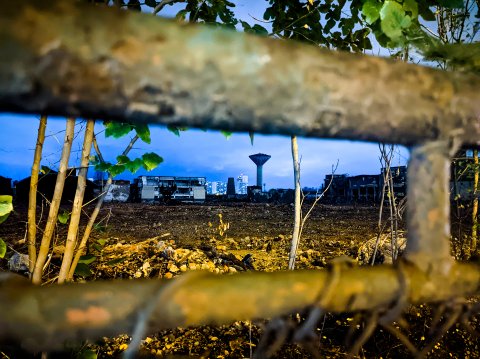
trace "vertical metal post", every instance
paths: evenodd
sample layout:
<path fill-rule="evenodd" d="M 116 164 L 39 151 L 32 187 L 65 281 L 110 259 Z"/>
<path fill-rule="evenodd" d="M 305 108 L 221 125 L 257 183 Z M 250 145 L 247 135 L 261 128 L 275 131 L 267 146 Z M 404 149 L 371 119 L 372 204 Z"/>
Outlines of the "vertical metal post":
<path fill-rule="evenodd" d="M 432 141 L 414 147 L 411 152 L 411 156 L 408 171 L 408 238 L 405 258 L 427 273 L 433 272 L 447 274 L 453 263 L 453 259 L 450 253 L 450 221 L 449 172 L 450 166 L 449 141 Z"/>

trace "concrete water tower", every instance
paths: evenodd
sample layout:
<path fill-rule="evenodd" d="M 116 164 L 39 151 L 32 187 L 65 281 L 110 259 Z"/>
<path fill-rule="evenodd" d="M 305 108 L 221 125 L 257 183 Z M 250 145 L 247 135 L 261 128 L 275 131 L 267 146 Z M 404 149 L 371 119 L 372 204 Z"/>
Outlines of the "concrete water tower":
<path fill-rule="evenodd" d="M 272 156 L 264 154 L 260 153 L 257 153 L 259 154 L 250 155 L 249 158 L 256 164 L 257 168 L 257 181 L 256 185 L 262 188 L 263 178 L 263 164 L 268 161 L 271 157 Z"/>

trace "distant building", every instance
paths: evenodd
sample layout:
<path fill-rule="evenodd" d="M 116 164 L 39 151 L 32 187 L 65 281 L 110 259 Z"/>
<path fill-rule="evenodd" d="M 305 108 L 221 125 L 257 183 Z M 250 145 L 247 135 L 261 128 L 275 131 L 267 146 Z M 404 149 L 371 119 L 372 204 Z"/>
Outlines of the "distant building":
<path fill-rule="evenodd" d="M 229 177 L 228 179 L 227 186 L 227 198 L 235 198 L 236 194 L 235 185 L 235 181 L 233 177 Z"/>
<path fill-rule="evenodd" d="M 350 201 L 363 203 L 374 202 L 378 199 L 381 194 L 380 183 L 380 175 L 359 175 L 357 176 L 353 176 L 348 178 L 348 194 L 347 196 Z"/>
<path fill-rule="evenodd" d="M 44 201 L 50 201 L 52 200 L 56 184 L 57 176 L 57 172 L 51 171 L 46 174 L 39 174 L 37 186 L 37 203 L 41 203 Z M 73 203 L 77 187 L 77 183 L 78 177 L 74 175 L 75 171 L 71 169 L 67 171 L 67 176 L 65 180 L 61 201 L 63 203 Z M 31 178 L 30 176 L 17 182 L 15 187 L 16 199 L 21 203 L 29 203 L 30 183 Z M 84 203 L 88 202 L 94 198 L 95 190 L 97 186 L 91 181 L 87 180 L 84 196 Z"/>
<path fill-rule="evenodd" d="M 13 195 L 12 184 L 12 180 L 13 179 L 1 176 L 0 177 L 0 195 Z"/>
<path fill-rule="evenodd" d="M 185 177 L 163 176 L 140 176 L 134 180 L 132 191 L 132 199 L 135 201 L 150 201 L 167 200 L 172 199 L 182 201 L 205 201 L 206 195 L 206 177 Z"/>
<path fill-rule="evenodd" d="M 206 186 L 207 190 L 207 194 L 212 195 L 225 195 L 227 191 L 227 185 L 225 182 L 219 181 L 213 181 L 211 182 L 207 182 Z"/>
<path fill-rule="evenodd" d="M 241 175 L 237 177 L 235 189 L 236 189 L 236 194 L 247 194 L 248 180 L 248 176 L 241 174 Z"/>
<path fill-rule="evenodd" d="M 322 191 L 328 187 L 325 197 L 334 203 L 341 203 L 350 202 L 369 203 L 379 201 L 381 196 L 386 168 L 382 168 L 380 175 L 365 175 L 349 176 L 346 174 L 330 174 L 325 176 Z M 406 196 L 407 186 L 407 166 L 398 166 L 396 167 L 389 167 L 392 175 L 393 190 L 397 198 L 402 198 Z M 389 190 L 386 187 L 385 191 Z"/>
<path fill-rule="evenodd" d="M 130 189 L 131 185 L 129 180 L 113 180 L 112 184 L 111 184 L 107 193 L 104 199 L 105 202 L 128 202 L 130 195 Z M 105 182 L 102 188 L 102 193 L 104 189 Z M 101 179 L 100 182 L 104 182 Z"/>
<path fill-rule="evenodd" d="M 346 199 L 348 190 L 348 174 L 329 174 L 325 176 L 323 188 L 328 188 L 327 193 L 326 191 L 325 196 L 331 200 L 339 201 L 343 201 Z"/>
<path fill-rule="evenodd" d="M 451 178 L 450 186 L 451 198 L 457 201 L 468 201 L 473 199 L 474 195 L 474 180 L 475 166 L 473 154 L 474 154 L 473 149 L 467 149 L 463 148 L 457 152 L 453 159 L 450 171 L 451 171 L 450 179 Z M 478 197 L 478 190 L 477 195 Z"/>

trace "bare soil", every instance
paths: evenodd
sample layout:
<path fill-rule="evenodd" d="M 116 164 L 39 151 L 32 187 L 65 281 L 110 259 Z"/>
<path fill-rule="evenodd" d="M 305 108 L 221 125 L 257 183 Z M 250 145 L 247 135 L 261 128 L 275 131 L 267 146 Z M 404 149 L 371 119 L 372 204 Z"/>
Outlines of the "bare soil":
<path fill-rule="evenodd" d="M 243 203 L 185 204 L 168 205 L 111 203 L 104 206 L 99 217 L 100 222 L 92 233 L 89 250 L 90 259 L 94 261 L 85 266 L 76 280 L 88 280 L 122 278 L 172 278 L 191 270 L 206 270 L 220 274 L 252 270 L 271 271 L 287 269 L 292 228 L 293 206 L 287 205 Z M 358 258 L 358 250 L 377 235 L 378 207 L 317 205 L 304 228 L 297 258 L 296 268 L 322 269 L 334 258 L 345 255 L 354 260 Z M 257 347 L 268 322 L 264 319 L 253 322 L 236 322 L 229 326 L 217 327 L 183 328 L 157 333 L 146 338 L 140 352 L 143 357 L 175 357 L 190 356 L 206 358 L 237 358 L 250 357 Z M 338 315 L 326 314 L 319 323 L 317 331 L 318 337 L 312 342 L 323 358 L 344 358 L 348 352 L 344 341 L 350 327 L 362 328 L 365 324 L 358 315 Z M 435 348 L 430 357 L 479 357 L 478 342 L 462 329 L 455 326 Z M 384 331 L 378 329 L 361 351 L 362 357 L 403 358 L 410 354 L 395 337 Z M 16 211 L 0 228 L 0 236 L 9 243 L 9 256 L 15 251 L 26 253 L 25 234 L 26 209 L 16 205 Z M 106 338 L 96 343 L 91 343 L 67 353 L 61 353 L 58 357 L 87 355 L 95 352 L 100 357 L 118 357 L 127 348 L 130 339 L 125 335 L 115 338 Z M 407 334 L 415 345 L 421 346 L 426 339 L 431 318 L 431 308 L 424 306 L 407 308 L 406 318 L 411 323 Z M 287 343 L 275 355 L 279 358 L 313 358 L 309 348 Z M 304 321 L 307 313 L 295 313 L 282 319 L 288 326 L 293 327 Z M 58 225 L 55 247 L 60 250 L 67 226 Z M 57 257 L 51 261 L 48 275 L 54 279 L 61 259 Z M 6 270 L 6 260 L 0 260 L 0 269 Z M 276 343 L 274 334 L 270 344 Z M 404 222 L 399 225 L 404 231 Z"/>

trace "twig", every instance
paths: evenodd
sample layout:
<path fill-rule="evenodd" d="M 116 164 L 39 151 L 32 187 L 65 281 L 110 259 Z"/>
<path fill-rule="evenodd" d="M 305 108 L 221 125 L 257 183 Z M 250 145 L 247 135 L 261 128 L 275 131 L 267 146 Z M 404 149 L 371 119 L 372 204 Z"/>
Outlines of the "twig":
<path fill-rule="evenodd" d="M 359 351 L 371 336 L 377 326 L 378 320 L 378 311 L 374 311 L 371 316 L 367 320 L 365 328 L 361 334 L 354 343 L 347 357 L 352 358 L 357 355 Z"/>
<path fill-rule="evenodd" d="M 437 328 L 436 332 L 432 338 L 422 350 L 418 353 L 416 357 L 417 359 L 424 358 L 433 348 L 436 343 L 442 338 L 444 334 L 446 334 L 451 327 L 456 323 L 462 312 L 461 306 L 453 307 L 453 311 L 450 317 L 441 325 Z"/>
<path fill-rule="evenodd" d="M 393 335 L 399 339 L 411 353 L 415 356 L 417 356 L 419 352 L 417 348 L 413 345 L 406 335 L 403 333 L 397 328 L 391 324 L 387 324 L 389 325 L 382 325 L 383 327 Z"/>
<path fill-rule="evenodd" d="M 253 356 L 253 359 L 269 358 L 277 352 L 282 346 L 286 340 L 292 328 L 292 324 L 284 319 L 280 318 L 273 318 L 268 324 L 265 329 L 265 333 L 263 334 L 261 339 Z"/>
<path fill-rule="evenodd" d="M 179 289 L 185 286 L 190 282 L 195 281 L 200 277 L 205 276 L 205 273 L 198 271 L 194 275 L 184 276 L 180 276 L 176 281 L 172 281 L 165 287 L 164 285 L 160 285 L 156 291 L 149 300 L 145 308 L 138 313 L 138 317 L 132 336 L 132 340 L 126 351 L 122 354 L 124 359 L 134 359 L 140 347 L 142 338 L 144 337 L 148 329 L 148 323 L 158 305 L 158 302 L 166 301 Z"/>
<path fill-rule="evenodd" d="M 172 5 L 175 3 L 184 2 L 187 0 L 163 0 L 154 8 L 153 13 L 154 15 L 158 14 L 166 5 Z"/>

